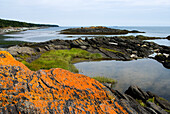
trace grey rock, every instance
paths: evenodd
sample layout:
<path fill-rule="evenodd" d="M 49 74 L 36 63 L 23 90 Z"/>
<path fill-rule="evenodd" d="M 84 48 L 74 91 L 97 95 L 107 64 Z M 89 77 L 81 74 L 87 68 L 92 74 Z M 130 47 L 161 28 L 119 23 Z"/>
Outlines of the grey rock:
<path fill-rule="evenodd" d="M 156 104 L 157 102 L 161 108 L 165 109 L 170 110 L 170 102 L 168 102 L 168 101 L 163 99 L 162 101 L 159 97 L 156 97 L 155 100 Z"/>
<path fill-rule="evenodd" d="M 137 54 L 139 52 L 135 51 L 132 51 L 132 54 Z"/>
<path fill-rule="evenodd" d="M 162 54 L 158 54 L 160 55 L 156 55 L 155 58 L 155 59 L 159 61 L 163 61 L 166 60 L 166 56 Z"/>
<path fill-rule="evenodd" d="M 85 50 L 86 48 L 87 50 L 87 46 L 80 46 L 80 48 Z"/>
<path fill-rule="evenodd" d="M 140 99 L 144 101 L 146 101 L 149 97 L 149 95 L 138 87 L 134 85 L 132 87 L 131 85 L 128 89 L 128 90 L 125 91 L 125 94 L 127 94 L 134 98 L 135 99 Z"/>
<path fill-rule="evenodd" d="M 132 49 L 126 49 L 127 52 L 130 53 L 132 52 Z"/>
<path fill-rule="evenodd" d="M 134 58 L 138 58 L 138 56 L 134 54 L 133 54 L 129 57 Z"/>
<path fill-rule="evenodd" d="M 14 46 L 9 48 L 8 47 L 7 51 L 14 56 L 17 56 L 19 54 L 24 54 L 31 55 L 37 52 L 32 48 L 28 47 L 24 47 Z"/>
<path fill-rule="evenodd" d="M 35 47 L 37 48 L 33 48 L 38 52 L 45 52 L 46 50 L 46 49 L 38 47 Z"/>
<path fill-rule="evenodd" d="M 157 112 L 159 114 L 169 114 L 165 111 L 163 110 L 165 109 L 163 109 L 159 106 L 149 101 L 147 102 L 147 106 L 153 109 L 153 111 L 154 109 L 156 113 Z"/>

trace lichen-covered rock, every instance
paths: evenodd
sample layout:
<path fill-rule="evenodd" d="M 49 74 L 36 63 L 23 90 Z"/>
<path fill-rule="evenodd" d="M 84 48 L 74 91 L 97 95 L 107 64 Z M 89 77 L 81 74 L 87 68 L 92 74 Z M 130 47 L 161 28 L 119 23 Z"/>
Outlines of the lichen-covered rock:
<path fill-rule="evenodd" d="M 36 72 L 30 70 L 23 64 L 15 60 L 8 52 L 4 51 L 0 51 L 0 113 L 59 113 L 67 113 L 71 114 L 84 113 L 106 113 L 115 114 L 113 113 L 125 114 L 129 112 L 128 110 L 121 106 L 119 102 L 117 102 L 116 97 L 112 96 L 105 90 L 103 85 L 97 81 L 89 77 L 83 75 L 71 73 L 71 72 L 58 68 L 53 69 L 49 70 L 40 70 Z"/>

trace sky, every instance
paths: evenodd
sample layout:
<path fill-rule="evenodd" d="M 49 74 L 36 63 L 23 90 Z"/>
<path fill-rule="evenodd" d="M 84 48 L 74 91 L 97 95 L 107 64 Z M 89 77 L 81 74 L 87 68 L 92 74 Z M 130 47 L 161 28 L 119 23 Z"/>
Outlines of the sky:
<path fill-rule="evenodd" d="M 111 26 L 170 26 L 170 0 L 0 0 L 0 18 L 5 19 L 10 19 L 29 22 L 47 24 L 57 24 L 61 26 L 90 26 L 94 25 L 96 26 L 100 25 Z"/>

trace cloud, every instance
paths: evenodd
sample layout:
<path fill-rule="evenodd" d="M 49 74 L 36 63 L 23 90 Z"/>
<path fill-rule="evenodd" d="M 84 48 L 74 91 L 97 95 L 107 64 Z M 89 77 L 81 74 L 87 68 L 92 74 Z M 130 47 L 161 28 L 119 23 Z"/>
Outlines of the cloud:
<path fill-rule="evenodd" d="M 57 23 L 65 25 L 69 25 L 70 23 L 79 24 L 91 24 L 103 24 L 101 23 L 107 24 L 111 23 L 120 24 L 124 23 L 124 24 L 128 23 L 135 24 L 135 23 L 143 25 L 142 23 L 146 24 L 147 23 L 151 24 L 152 23 L 156 25 L 156 23 L 167 23 L 169 26 L 170 12 L 170 0 L 0 0 L 0 18 L 8 18 L 37 22 L 50 23 Z"/>
<path fill-rule="evenodd" d="M 9 5 L 15 4 L 16 6 L 29 7 L 36 7 L 53 8 L 63 10 L 81 10 L 85 9 L 89 10 L 94 9 L 113 9 L 118 8 L 118 9 L 125 6 L 128 7 L 155 7 L 170 6 L 170 0 L 0 0 L 1 5 L 0 6 L 4 4 Z"/>

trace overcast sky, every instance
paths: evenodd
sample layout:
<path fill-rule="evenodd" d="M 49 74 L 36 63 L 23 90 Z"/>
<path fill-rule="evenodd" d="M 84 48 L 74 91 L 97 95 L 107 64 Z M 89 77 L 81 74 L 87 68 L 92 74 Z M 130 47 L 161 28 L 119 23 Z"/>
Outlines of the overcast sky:
<path fill-rule="evenodd" d="M 62 26 L 67 26 L 92 25 L 96 25 L 119 26 L 170 26 L 170 0 L 0 0 L 0 18 L 7 19 L 12 19 L 29 22 L 40 23 L 58 24 Z"/>

